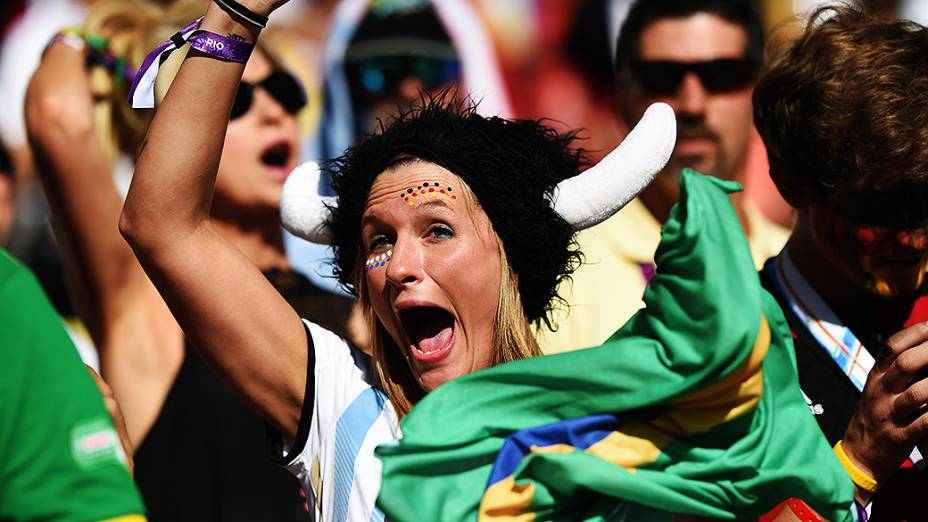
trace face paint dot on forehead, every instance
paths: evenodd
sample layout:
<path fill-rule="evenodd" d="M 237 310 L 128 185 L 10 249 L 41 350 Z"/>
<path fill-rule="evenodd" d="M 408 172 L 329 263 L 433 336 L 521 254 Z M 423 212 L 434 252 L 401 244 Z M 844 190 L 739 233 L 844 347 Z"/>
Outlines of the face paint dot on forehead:
<path fill-rule="evenodd" d="M 442 188 L 438 182 L 424 182 L 415 189 L 411 188 L 407 188 L 400 195 L 410 208 L 417 208 L 419 201 L 427 199 L 448 199 L 448 194 L 452 193 L 452 188 L 449 186 Z M 456 196 L 451 196 L 451 199 L 455 200 Z"/>

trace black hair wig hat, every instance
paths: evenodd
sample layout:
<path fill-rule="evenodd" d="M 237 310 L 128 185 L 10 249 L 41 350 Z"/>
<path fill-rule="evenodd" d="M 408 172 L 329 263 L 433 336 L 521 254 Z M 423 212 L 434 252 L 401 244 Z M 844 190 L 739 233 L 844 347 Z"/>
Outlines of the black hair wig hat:
<path fill-rule="evenodd" d="M 572 245 L 575 231 L 592 226 L 608 218 L 638 194 L 665 165 L 673 149 L 676 133 L 674 112 L 666 104 L 655 104 L 618 148 L 578 177 L 581 163 L 580 153 L 569 147 L 574 134 L 560 135 L 536 121 L 481 117 L 472 106 L 462 110 L 447 107 L 438 99 L 400 115 L 378 134 L 371 136 L 328 165 L 337 199 L 318 196 L 319 167 L 312 162 L 297 168 L 287 180 L 281 202 L 282 220 L 288 231 L 311 241 L 334 245 L 337 277 L 351 291 L 353 274 L 360 254 L 360 223 L 373 180 L 403 153 L 440 165 L 461 178 L 472 190 L 500 238 L 517 279 L 526 317 L 531 321 L 546 321 L 560 281 L 574 270 L 579 254 Z"/>

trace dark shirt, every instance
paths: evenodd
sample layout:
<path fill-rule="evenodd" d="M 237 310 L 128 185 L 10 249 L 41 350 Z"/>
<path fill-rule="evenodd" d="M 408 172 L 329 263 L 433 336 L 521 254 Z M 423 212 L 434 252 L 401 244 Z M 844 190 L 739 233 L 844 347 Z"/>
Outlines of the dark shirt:
<path fill-rule="evenodd" d="M 152 521 L 239 521 L 243 522 L 278 521 L 308 521 L 309 517 L 298 481 L 287 471 L 269 460 L 265 425 L 261 418 L 244 405 L 211 371 L 193 347 L 186 343 L 183 363 L 154 425 L 135 454 L 135 476 Z M 337 332 L 344 332 L 352 300 L 325 293 L 296 272 L 274 271 L 265 274 L 301 317 L 326 323 Z"/>
<path fill-rule="evenodd" d="M 810 407 L 829 443 L 833 445 L 843 437 L 852 417 L 857 409 L 861 394 L 791 308 L 786 297 L 781 294 L 769 274 L 771 259 L 760 274 L 763 287 L 776 298 L 785 315 L 793 337 L 798 369 L 800 387 L 811 402 Z M 928 520 L 928 509 L 924 495 L 928 493 L 928 475 L 917 470 L 908 463 L 883 484 L 873 499 L 871 522 L 910 520 Z M 906 327 L 928 319 L 928 295 L 924 295 L 916 301 L 909 319 L 896 328 L 878 329 L 856 328 L 853 332 L 878 360 L 881 354 L 874 348 L 883 346 L 888 337 Z"/>

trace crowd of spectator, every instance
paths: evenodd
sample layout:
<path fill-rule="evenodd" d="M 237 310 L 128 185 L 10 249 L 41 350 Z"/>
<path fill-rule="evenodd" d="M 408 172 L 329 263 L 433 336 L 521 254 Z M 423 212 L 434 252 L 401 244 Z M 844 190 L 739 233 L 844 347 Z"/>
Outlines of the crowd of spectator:
<path fill-rule="evenodd" d="M 922 2 L 779 2 L 765 0 L 22 0 L 0 7 L 0 340 L 9 363 L 0 372 L 0 520 L 820 520 L 895 521 L 928 519 L 919 497 L 928 487 L 928 281 L 928 38 Z"/>

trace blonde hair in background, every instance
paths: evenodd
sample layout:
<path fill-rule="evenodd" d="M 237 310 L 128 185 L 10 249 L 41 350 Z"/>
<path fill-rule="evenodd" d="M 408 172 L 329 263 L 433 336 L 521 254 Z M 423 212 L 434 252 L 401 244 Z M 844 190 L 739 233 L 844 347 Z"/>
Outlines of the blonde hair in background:
<path fill-rule="evenodd" d="M 123 58 L 128 68 L 136 71 L 148 53 L 186 24 L 205 13 L 205 3 L 200 0 L 176 0 L 164 6 L 145 0 L 99 0 L 90 6 L 83 27 L 85 34 L 106 39 L 108 49 L 115 55 Z M 133 110 L 127 102 L 129 83 L 114 78 L 103 66 L 91 66 L 88 72 L 91 92 L 94 98 L 94 122 L 104 150 L 113 162 L 121 151 L 134 157 L 144 137 L 153 114 L 151 110 Z"/>
<path fill-rule="evenodd" d="M 359 251 L 354 277 L 358 298 L 364 311 L 371 336 L 371 352 L 382 388 L 393 405 L 398 416 L 401 420 L 425 394 L 415 378 L 403 354 L 377 317 L 370 303 L 370 293 L 366 282 L 363 257 Z M 542 355 L 523 308 L 519 291 L 518 278 L 508 261 L 502 242 L 497 235 L 496 240 L 499 246 L 501 271 L 500 276 L 500 289 L 495 321 L 495 329 L 493 366 L 521 359 Z M 475 196 L 467 185 L 462 181 L 463 200 L 474 209 L 480 208 Z"/>

